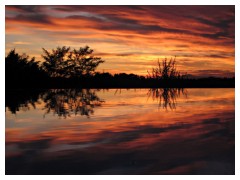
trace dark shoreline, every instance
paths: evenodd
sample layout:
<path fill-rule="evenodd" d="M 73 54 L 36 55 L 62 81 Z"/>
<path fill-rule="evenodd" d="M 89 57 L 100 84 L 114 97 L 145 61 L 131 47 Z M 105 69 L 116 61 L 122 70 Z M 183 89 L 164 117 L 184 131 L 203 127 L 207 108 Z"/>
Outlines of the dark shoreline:
<path fill-rule="evenodd" d="M 91 86 L 85 87 L 87 86 L 77 87 L 63 87 L 60 86 L 56 87 L 43 87 L 45 88 L 36 87 L 18 88 L 6 88 L 5 90 L 6 92 L 17 91 L 27 90 L 28 91 L 41 90 L 58 89 L 159 89 L 165 89 L 165 88 L 169 89 L 173 88 L 180 89 L 188 88 L 192 89 L 199 88 L 206 89 L 210 88 L 219 89 L 235 88 L 235 86 L 225 86 L 223 87 L 219 86 L 215 87 L 217 86 L 212 87 L 208 86 L 196 87 L 192 87 L 190 86 L 186 87 L 180 86 L 182 87 L 174 87 L 176 86 L 170 87 L 159 87 L 161 86 L 155 87 L 101 87 Z"/>
<path fill-rule="evenodd" d="M 91 88 L 104 89 L 121 88 L 119 89 L 126 88 L 235 88 L 235 78 L 230 78 L 226 79 L 220 78 L 210 78 L 198 79 L 176 80 L 166 81 L 162 80 L 150 79 L 123 79 L 119 80 L 113 79 L 98 79 L 94 78 L 82 79 L 71 79 L 57 78 L 55 79 L 48 79 L 36 81 L 6 81 L 6 89 L 42 89 L 73 88 L 82 89 Z"/>

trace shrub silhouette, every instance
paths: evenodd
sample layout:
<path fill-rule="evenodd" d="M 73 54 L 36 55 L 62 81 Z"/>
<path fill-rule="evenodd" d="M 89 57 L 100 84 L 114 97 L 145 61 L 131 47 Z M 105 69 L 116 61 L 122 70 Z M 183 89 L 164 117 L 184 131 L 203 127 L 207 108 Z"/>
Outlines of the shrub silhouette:
<path fill-rule="evenodd" d="M 148 70 L 148 78 L 159 79 L 164 80 L 168 80 L 181 79 L 186 78 L 186 75 L 181 75 L 181 74 L 176 68 L 176 57 L 173 58 L 171 58 L 168 62 L 167 58 L 163 59 L 161 63 L 160 64 L 159 58 L 157 62 L 157 67 L 152 69 L 151 74 Z"/>
<path fill-rule="evenodd" d="M 48 73 L 50 77 L 67 77 L 65 78 L 74 77 L 79 77 L 85 75 L 92 75 L 95 71 L 99 64 L 105 62 L 100 57 L 96 57 L 92 55 L 93 51 L 89 46 L 81 47 L 78 49 L 73 49 L 72 52 L 70 47 L 62 46 L 64 47 L 57 47 L 56 49 L 52 49 L 52 53 L 42 47 L 44 55 L 42 55 L 45 61 L 43 62 L 42 66 L 44 70 Z"/>

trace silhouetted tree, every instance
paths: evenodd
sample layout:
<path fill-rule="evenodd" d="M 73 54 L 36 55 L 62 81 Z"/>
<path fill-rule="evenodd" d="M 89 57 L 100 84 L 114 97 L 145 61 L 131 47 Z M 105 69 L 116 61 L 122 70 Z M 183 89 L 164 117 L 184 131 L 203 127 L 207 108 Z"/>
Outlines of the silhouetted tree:
<path fill-rule="evenodd" d="M 69 53 L 70 47 L 62 46 L 64 47 L 57 47 L 56 49 L 52 49 L 52 52 L 47 51 L 46 49 L 42 48 L 43 49 L 44 55 L 41 56 L 46 60 L 42 63 L 42 68 L 50 75 L 48 76 L 54 77 L 65 76 L 66 72 L 64 71 L 65 65 L 65 61 L 68 60 L 66 56 Z"/>
<path fill-rule="evenodd" d="M 43 48 L 44 55 L 42 55 L 45 61 L 42 65 L 44 70 L 52 77 L 78 77 L 84 75 L 92 75 L 98 66 L 99 64 L 105 62 L 100 57 L 96 57 L 92 55 L 93 51 L 89 46 L 81 47 L 78 49 L 74 49 L 71 51 L 70 47 L 62 46 L 64 47 L 57 47 L 56 49 L 52 49 L 52 53 Z"/>
<path fill-rule="evenodd" d="M 39 65 L 39 62 L 35 61 L 35 57 L 30 58 L 27 54 L 19 55 L 14 49 L 12 50 L 11 50 L 5 58 L 5 65 L 6 85 L 7 87 L 10 86 L 14 85 L 15 83 L 20 85 L 21 84 L 29 84 L 34 81 L 38 81 L 40 79 L 44 79 L 41 77 L 45 77 L 45 75 L 44 71 L 42 71 Z"/>
<path fill-rule="evenodd" d="M 157 62 L 157 66 L 156 68 L 152 68 L 152 72 L 147 71 L 148 73 L 148 77 L 150 78 L 166 80 L 180 79 L 186 77 L 182 75 L 181 74 L 176 68 L 176 57 L 173 59 L 172 57 L 168 62 L 167 58 L 163 59 L 161 63 L 160 64 L 159 58 Z"/>

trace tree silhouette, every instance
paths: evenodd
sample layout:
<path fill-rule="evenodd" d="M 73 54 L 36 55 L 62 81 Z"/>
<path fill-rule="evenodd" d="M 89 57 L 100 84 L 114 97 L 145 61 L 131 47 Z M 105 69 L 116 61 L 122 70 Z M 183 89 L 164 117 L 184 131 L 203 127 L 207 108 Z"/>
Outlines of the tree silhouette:
<path fill-rule="evenodd" d="M 43 48 L 44 55 L 42 55 L 45 61 L 42 65 L 44 70 L 52 77 L 79 77 L 83 75 L 92 75 L 95 71 L 99 64 L 105 62 L 100 57 L 96 57 L 92 55 L 93 51 L 89 46 L 81 47 L 78 49 L 73 49 L 72 52 L 70 47 L 62 46 L 64 47 L 57 47 L 56 49 L 52 49 L 52 53 L 47 50 Z"/>
<path fill-rule="evenodd" d="M 166 80 L 181 79 L 186 78 L 186 75 L 182 75 L 178 70 L 177 72 L 176 65 L 176 57 L 173 58 L 171 58 L 168 62 L 167 58 L 163 59 L 161 63 L 160 64 L 159 58 L 157 62 L 157 67 L 152 69 L 151 73 L 148 71 L 147 70 L 149 79 L 150 78 Z"/>
<path fill-rule="evenodd" d="M 42 48 L 44 53 L 45 54 L 41 56 L 43 57 L 45 61 L 43 62 L 42 67 L 48 74 L 49 76 L 54 77 L 64 76 L 66 74 L 62 71 L 64 70 L 64 66 L 66 58 L 66 55 L 69 53 L 70 47 L 62 46 L 64 47 L 57 47 L 56 49 L 52 49 L 52 52 L 47 51 L 46 49 Z"/>
<path fill-rule="evenodd" d="M 35 82 L 39 80 L 39 79 L 43 79 L 44 76 L 45 78 L 45 74 L 40 67 L 39 62 L 37 61 L 35 61 L 35 57 L 30 58 L 28 55 L 24 54 L 20 55 L 13 49 L 14 50 L 11 50 L 5 58 L 5 64 L 6 72 L 5 70 L 6 80 L 6 85 L 8 86 L 15 83 L 20 84 L 24 84 L 29 83 L 35 81 Z"/>

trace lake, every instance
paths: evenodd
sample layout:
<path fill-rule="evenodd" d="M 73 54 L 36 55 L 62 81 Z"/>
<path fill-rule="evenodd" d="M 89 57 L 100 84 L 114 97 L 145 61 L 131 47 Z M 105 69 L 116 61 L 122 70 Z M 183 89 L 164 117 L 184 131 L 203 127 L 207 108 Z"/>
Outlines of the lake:
<path fill-rule="evenodd" d="M 215 89 L 211 88 L 196 88 L 188 89 L 166 88 L 164 89 L 58 89 L 23 91 L 6 91 L 6 154 L 5 158 L 6 166 L 6 174 L 118 174 L 171 174 L 235 174 L 235 105 L 234 88 Z"/>

